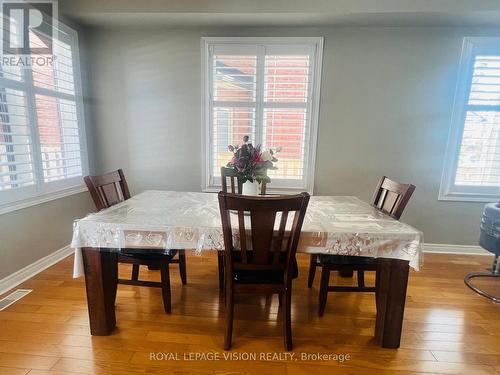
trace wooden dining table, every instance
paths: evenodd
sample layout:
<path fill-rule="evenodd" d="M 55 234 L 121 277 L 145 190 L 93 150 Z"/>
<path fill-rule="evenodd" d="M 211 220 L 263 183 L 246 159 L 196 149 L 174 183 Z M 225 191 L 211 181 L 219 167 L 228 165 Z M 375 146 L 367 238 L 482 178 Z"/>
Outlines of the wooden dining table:
<path fill-rule="evenodd" d="M 120 249 L 129 248 L 141 249 L 146 252 L 152 249 L 191 249 L 197 253 L 205 251 L 222 251 L 224 246 L 217 194 L 206 193 L 161 191 L 146 191 L 109 208 L 75 221 L 71 246 L 75 248 L 74 277 L 85 276 L 91 335 L 109 335 L 116 326 L 115 303 L 118 275 L 118 256 Z M 368 203 L 351 196 L 312 196 L 307 211 L 302 229 L 298 252 L 314 254 L 329 254 L 373 257 L 378 259 L 379 285 L 376 301 L 377 312 L 375 328 L 375 337 L 382 347 L 398 348 L 400 344 L 409 271 L 410 267 L 418 271 L 423 262 L 422 251 L 423 236 L 420 231 L 383 213 Z"/>

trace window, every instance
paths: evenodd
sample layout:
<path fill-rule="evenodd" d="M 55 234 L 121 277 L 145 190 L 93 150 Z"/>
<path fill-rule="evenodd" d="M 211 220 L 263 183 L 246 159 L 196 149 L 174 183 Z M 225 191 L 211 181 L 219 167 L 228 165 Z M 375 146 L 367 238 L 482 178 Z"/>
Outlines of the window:
<path fill-rule="evenodd" d="M 500 197 L 500 38 L 465 38 L 462 54 L 459 79 L 457 86 L 452 122 L 439 199 L 448 200 L 477 201 L 497 201 Z"/>
<path fill-rule="evenodd" d="M 228 149 L 228 145 L 241 144 L 243 136 L 248 135 L 253 144 L 261 144 L 266 148 L 282 147 L 276 169 L 268 172 L 272 180 L 269 188 L 283 191 L 304 190 L 312 192 L 318 121 L 320 79 L 323 38 L 202 38 L 202 47 L 204 79 L 203 101 L 204 105 L 203 172 L 203 190 L 207 191 L 218 190 L 221 184 L 220 177 L 220 168 L 228 163 L 232 156 Z"/>
<path fill-rule="evenodd" d="M 82 175 L 87 172 L 87 163 L 80 87 L 78 45 L 76 32 L 59 23 L 58 37 L 53 39 L 53 49 L 54 61 L 52 65 L 35 65 L 31 68 L 22 68 L 14 66 L 0 66 L 0 213 L 73 193 L 82 190 Z M 36 43 L 37 35 L 30 31 L 30 44 Z"/>

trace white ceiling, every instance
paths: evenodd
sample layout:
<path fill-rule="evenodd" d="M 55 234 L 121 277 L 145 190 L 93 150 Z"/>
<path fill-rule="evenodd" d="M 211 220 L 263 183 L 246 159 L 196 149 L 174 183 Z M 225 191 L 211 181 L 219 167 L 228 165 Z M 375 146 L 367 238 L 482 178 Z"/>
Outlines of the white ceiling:
<path fill-rule="evenodd" d="M 59 9 L 62 14 L 84 24 L 90 25 L 109 26 L 226 26 L 323 26 L 328 25 L 351 26 L 500 26 L 500 1 L 496 0 L 300 0 L 127 0 L 59 0 Z"/>

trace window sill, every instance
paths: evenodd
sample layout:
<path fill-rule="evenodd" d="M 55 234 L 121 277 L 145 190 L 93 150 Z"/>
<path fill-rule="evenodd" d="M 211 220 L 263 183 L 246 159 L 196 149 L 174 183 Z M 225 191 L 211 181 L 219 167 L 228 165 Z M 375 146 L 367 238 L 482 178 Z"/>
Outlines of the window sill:
<path fill-rule="evenodd" d="M 491 196 L 476 194 L 451 193 L 450 193 L 446 194 L 440 194 L 438 198 L 439 201 L 444 201 L 467 202 L 474 202 L 491 203 L 495 203 L 500 201 L 500 196 Z"/>
<path fill-rule="evenodd" d="M 87 191 L 87 187 L 80 185 L 75 187 L 67 188 L 63 189 L 26 199 L 1 205 L 0 206 L 0 215 L 8 213 L 30 207 L 62 198 L 80 193 Z"/>

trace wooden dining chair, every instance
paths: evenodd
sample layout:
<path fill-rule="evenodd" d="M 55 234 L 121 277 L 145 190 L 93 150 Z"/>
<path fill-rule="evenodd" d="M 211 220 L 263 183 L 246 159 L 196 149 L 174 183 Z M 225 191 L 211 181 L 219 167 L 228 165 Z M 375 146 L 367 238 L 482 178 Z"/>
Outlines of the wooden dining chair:
<path fill-rule="evenodd" d="M 176 250 L 128 249 L 120 249 L 118 260 L 119 262 L 132 264 L 132 275 L 130 280 L 119 279 L 118 283 L 130 285 L 157 287 L 162 287 L 164 307 L 167 313 L 171 312 L 169 264 L 174 263 L 178 263 L 182 284 L 186 284 L 187 280 L 186 267 L 185 250 Z M 116 171 L 96 176 L 85 176 L 84 179 L 96 207 L 99 211 L 110 207 L 131 197 L 125 177 L 121 168 Z M 159 269 L 161 274 L 161 282 L 143 281 L 139 280 L 139 269 L 140 265 L 148 266 L 149 269 Z M 173 258 L 178 254 L 178 260 Z"/>
<path fill-rule="evenodd" d="M 311 256 L 311 258 L 308 281 L 308 286 L 311 287 L 314 279 L 314 275 L 316 267 L 322 267 L 319 297 L 319 315 L 322 316 L 325 310 L 328 292 L 332 291 L 355 292 L 376 292 L 376 287 L 378 278 L 376 258 L 370 257 L 335 255 L 324 254 Z M 382 175 L 372 197 L 372 205 L 381 211 L 399 220 L 405 208 L 415 189 L 415 185 L 398 183 Z M 357 271 L 357 286 L 333 286 L 329 285 L 330 271 L 337 271 L 340 273 L 353 271 Z M 365 284 L 365 271 L 376 271 L 376 285 L 368 288 Z"/>
<path fill-rule="evenodd" d="M 231 193 L 236 194 L 242 194 L 242 185 L 243 185 L 238 177 L 237 171 L 233 168 L 221 167 L 221 173 L 222 191 Z M 223 252 L 219 251 L 218 254 L 218 265 L 219 285 L 219 289 L 222 291 L 224 287 L 224 257 Z M 265 196 L 267 183 L 262 181 L 261 186 L 261 190 L 260 194 Z"/>
<path fill-rule="evenodd" d="M 292 280 L 297 274 L 295 255 L 299 241 L 302 226 L 310 196 L 306 193 L 289 196 L 262 197 L 258 196 L 245 196 L 220 192 L 218 196 L 224 237 L 226 326 L 224 350 L 231 349 L 234 306 L 234 295 L 238 293 L 253 293 L 278 294 L 280 298 L 283 317 L 284 341 L 286 350 L 292 350 L 291 313 L 291 302 Z M 285 227 L 290 217 L 292 223 L 289 230 Z M 232 221 L 239 223 L 233 233 Z M 234 241 L 234 233 L 238 233 L 239 241 Z M 278 231 L 275 230 L 275 223 L 278 219 L 279 223 Z"/>

